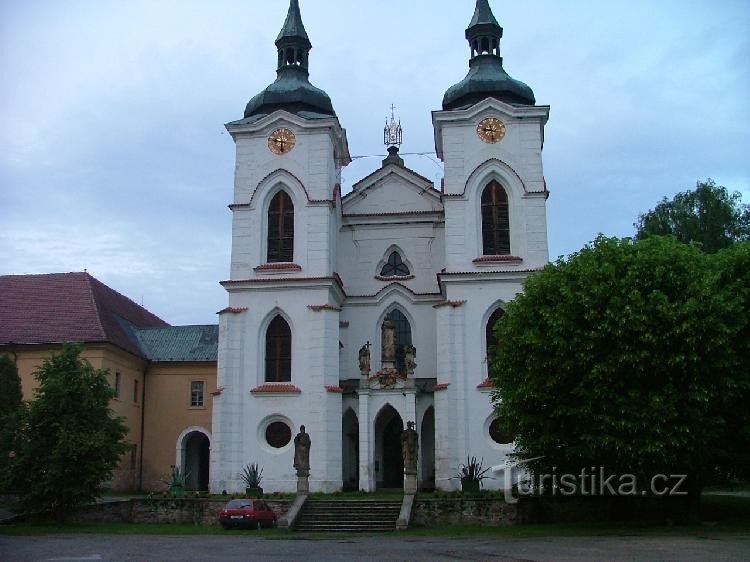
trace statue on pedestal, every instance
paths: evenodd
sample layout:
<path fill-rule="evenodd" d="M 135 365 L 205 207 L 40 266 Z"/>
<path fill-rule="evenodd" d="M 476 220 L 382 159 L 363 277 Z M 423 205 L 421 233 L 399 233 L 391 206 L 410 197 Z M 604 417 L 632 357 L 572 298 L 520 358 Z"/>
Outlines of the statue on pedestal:
<path fill-rule="evenodd" d="M 383 366 L 393 367 L 396 359 L 396 331 L 395 324 L 387 317 L 382 326 L 382 358 Z"/>
<path fill-rule="evenodd" d="M 369 375 L 371 369 L 370 362 L 370 352 L 369 348 L 371 344 L 369 341 L 361 347 L 359 351 L 359 366 L 361 375 L 365 376 Z"/>
<path fill-rule="evenodd" d="M 310 470 L 309 454 L 311 443 L 310 436 L 305 431 L 305 427 L 303 424 L 300 428 L 300 432 L 294 437 L 294 445 L 295 449 L 294 454 L 294 466 L 298 477 L 308 477 Z"/>
<path fill-rule="evenodd" d="M 416 356 L 416 348 L 412 344 L 404 345 L 405 363 L 407 374 L 413 374 L 417 364 L 415 360 Z"/>
<path fill-rule="evenodd" d="M 418 445 L 418 435 L 414 428 L 416 424 L 412 421 L 407 422 L 407 423 L 407 428 L 403 431 L 401 436 L 402 452 L 404 464 L 404 473 L 407 475 L 417 475 Z"/>

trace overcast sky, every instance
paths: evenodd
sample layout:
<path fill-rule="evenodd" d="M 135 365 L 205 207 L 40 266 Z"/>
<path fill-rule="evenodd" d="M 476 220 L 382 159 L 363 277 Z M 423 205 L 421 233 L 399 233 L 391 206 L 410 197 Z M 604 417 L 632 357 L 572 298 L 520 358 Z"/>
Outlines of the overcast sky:
<path fill-rule="evenodd" d="M 222 124 L 242 117 L 246 102 L 275 78 L 276 51 L 273 43 L 287 12 L 288 1 L 0 0 L 0 274 L 87 271 L 173 324 L 213 323 L 228 299 L 218 282 L 228 278 L 234 147 Z M 692 188 L 697 180 L 709 177 L 750 199 L 750 0 L 507 1 L 490 0 L 504 31 L 501 47 L 507 72 L 533 87 L 538 103 L 552 106 L 544 150 L 545 175 L 551 194 L 548 204 L 550 258 L 575 251 L 599 234 L 632 236 L 634 220 L 664 197 Z M 311 82 L 327 91 L 348 134 L 351 155 L 360 157 L 343 171 L 343 192 L 381 164 L 383 123 L 393 102 L 406 132 L 402 152 L 434 152 L 430 111 L 439 109 L 444 91 L 466 75 L 469 51 L 463 34 L 474 10 L 474 0 L 300 0 L 303 19 L 313 45 L 310 62 Z M 407 165 L 438 182 L 443 170 L 434 155 L 406 157 Z"/>

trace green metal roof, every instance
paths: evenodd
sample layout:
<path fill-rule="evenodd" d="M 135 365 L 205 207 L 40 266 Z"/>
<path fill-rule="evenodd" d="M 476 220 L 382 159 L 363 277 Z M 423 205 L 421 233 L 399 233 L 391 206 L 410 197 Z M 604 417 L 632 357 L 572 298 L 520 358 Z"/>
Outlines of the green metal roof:
<path fill-rule="evenodd" d="M 477 0 L 474 13 L 465 34 L 471 48 L 472 56 L 469 62 L 470 70 L 464 79 L 447 90 L 442 103 L 444 110 L 464 109 L 490 97 L 512 104 L 535 105 L 535 97 L 531 88 L 523 82 L 514 79 L 503 69 L 503 60 L 499 53 L 499 45 L 503 34 L 503 30 L 494 15 L 487 0 Z"/>
<path fill-rule="evenodd" d="M 145 357 L 153 362 L 213 362 L 217 360 L 218 350 L 218 325 L 193 325 L 191 326 L 172 326 L 156 328 L 138 329 L 134 330 L 134 334 L 139 343 Z"/>
<path fill-rule="evenodd" d="M 282 28 L 276 40 L 276 44 L 287 38 L 302 38 L 309 44 L 309 38 L 304 27 L 301 16 L 298 0 L 291 0 L 288 12 Z"/>
<path fill-rule="evenodd" d="M 500 26 L 494 15 L 489 5 L 489 0 L 478 0 L 476 4 L 475 11 L 468 28 L 478 25 L 489 24 Z"/>

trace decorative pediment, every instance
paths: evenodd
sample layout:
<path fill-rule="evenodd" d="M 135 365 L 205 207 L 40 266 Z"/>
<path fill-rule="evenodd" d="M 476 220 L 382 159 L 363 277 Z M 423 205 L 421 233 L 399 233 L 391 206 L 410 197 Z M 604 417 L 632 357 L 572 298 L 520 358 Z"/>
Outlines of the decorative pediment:
<path fill-rule="evenodd" d="M 354 185 L 353 191 L 345 196 L 342 202 L 342 206 L 344 215 L 363 215 L 424 212 L 443 212 L 443 207 L 440 194 L 434 187 L 432 181 L 405 167 L 394 164 L 388 164 L 369 175 Z"/>

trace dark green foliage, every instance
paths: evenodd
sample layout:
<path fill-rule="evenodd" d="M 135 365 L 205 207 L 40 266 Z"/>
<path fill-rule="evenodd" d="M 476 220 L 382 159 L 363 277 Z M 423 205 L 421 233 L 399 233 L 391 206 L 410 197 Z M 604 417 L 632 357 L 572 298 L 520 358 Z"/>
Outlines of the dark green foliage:
<path fill-rule="evenodd" d="M 48 510 L 63 519 L 74 507 L 92 501 L 101 491 L 102 483 L 110 477 L 121 456 L 130 447 L 122 440 L 128 431 L 121 419 L 114 416 L 108 405 L 114 393 L 107 382 L 107 370 L 97 370 L 79 356 L 82 349 L 81 345 L 65 344 L 61 352 L 51 355 L 34 374 L 39 384 L 35 392 L 35 398 L 29 405 L 28 421 L 17 465 L 17 483 L 24 503 L 28 509 L 34 511 Z"/>
<path fill-rule="evenodd" d="M 709 179 L 704 182 L 698 182 L 695 190 L 678 193 L 671 201 L 665 198 L 652 210 L 639 216 L 638 222 L 634 225 L 637 229 L 636 238 L 641 239 L 654 235 L 672 235 L 682 242 L 698 245 L 705 252 L 712 253 L 729 246 L 736 242 L 750 240 L 750 205 L 742 204 L 740 192 L 730 193 L 725 187 L 716 185 L 713 180 Z"/>
<path fill-rule="evenodd" d="M 14 411 L 22 404 L 22 392 L 20 380 L 16 366 L 12 358 L 5 354 L 0 354 L 0 419 L 1 417 Z"/>
<path fill-rule="evenodd" d="M 22 399 L 22 393 L 20 380 L 16 366 L 11 357 L 3 354 L 0 358 L 0 492 L 10 492 L 14 490 L 13 473 L 13 467 L 17 457 L 16 452 L 18 445 L 18 431 L 23 427 L 25 410 Z"/>
<path fill-rule="evenodd" d="M 722 466 L 739 462 L 733 448 L 740 445 L 729 424 L 747 423 L 748 292 L 750 285 L 747 243 L 712 257 L 669 237 L 653 237 L 637 242 L 600 237 L 584 249 L 547 267 L 527 281 L 523 292 L 510 304 L 495 330 L 499 342 L 491 362 L 491 372 L 497 388 L 494 398 L 499 417 L 516 434 L 519 458 L 544 457 L 531 466 L 539 474 L 579 473 L 583 467 L 604 466 L 609 473 L 630 474 L 647 479 L 656 474 L 688 474 L 694 491 Z"/>

